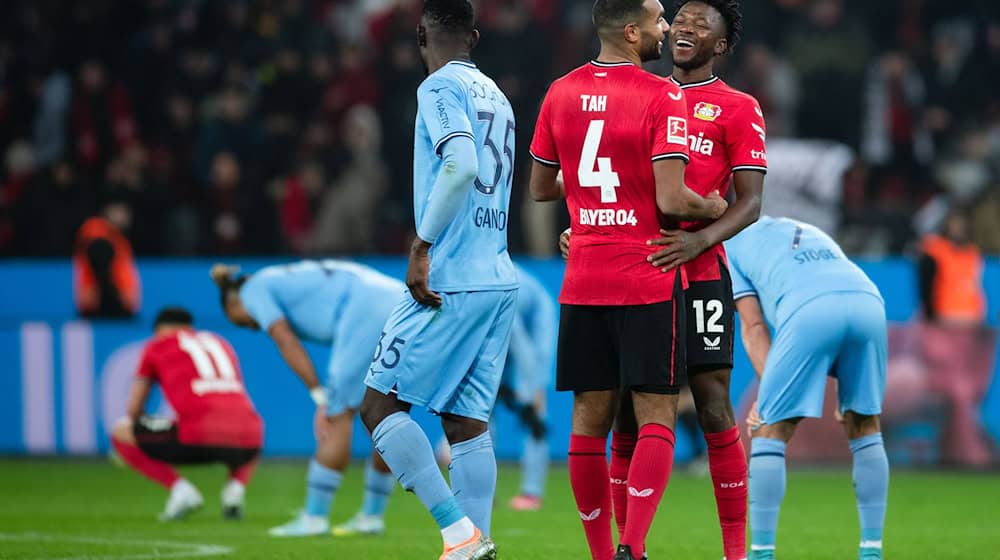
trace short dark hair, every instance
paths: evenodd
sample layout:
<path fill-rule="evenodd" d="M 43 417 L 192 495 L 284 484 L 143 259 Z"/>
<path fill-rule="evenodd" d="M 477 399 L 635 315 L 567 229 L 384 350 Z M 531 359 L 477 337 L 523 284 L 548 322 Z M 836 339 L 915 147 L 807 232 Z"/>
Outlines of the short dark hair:
<path fill-rule="evenodd" d="M 159 311 L 154 321 L 154 330 L 162 325 L 174 325 L 193 326 L 194 322 L 192 314 L 185 308 L 178 306 L 168 306 Z"/>
<path fill-rule="evenodd" d="M 455 33 L 462 32 L 471 33 L 475 28 L 475 12 L 470 0 L 425 0 L 423 8 L 423 15 L 445 31 Z"/>
<path fill-rule="evenodd" d="M 606 30 L 611 27 L 616 27 L 620 24 L 624 24 L 629 19 L 642 16 L 644 0 L 596 0 L 593 6 L 592 17 L 595 26 L 599 32 Z"/>
<path fill-rule="evenodd" d="M 743 20 L 742 9 L 740 0 L 676 0 L 675 5 L 675 12 L 680 10 L 683 6 L 691 2 L 701 2 L 713 8 L 720 13 L 726 25 L 727 53 L 731 53 L 742 38 L 743 24 Z"/>

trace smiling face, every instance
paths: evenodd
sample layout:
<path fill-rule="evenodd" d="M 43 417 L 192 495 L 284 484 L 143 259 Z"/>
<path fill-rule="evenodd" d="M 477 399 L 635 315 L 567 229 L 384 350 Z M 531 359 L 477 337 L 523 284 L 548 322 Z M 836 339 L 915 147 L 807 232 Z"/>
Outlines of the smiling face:
<path fill-rule="evenodd" d="M 660 0 L 647 0 L 643 3 L 644 13 L 643 19 L 637 24 L 640 35 L 639 46 L 639 53 L 642 63 L 662 58 L 663 41 L 669 28 L 664 16 L 665 12 Z"/>
<path fill-rule="evenodd" d="M 683 70 L 691 70 L 702 67 L 711 62 L 715 56 L 724 54 L 728 47 L 726 36 L 726 23 L 721 14 L 714 8 L 702 2 L 693 1 L 684 5 L 678 12 L 670 26 L 669 42 L 674 64 Z"/>

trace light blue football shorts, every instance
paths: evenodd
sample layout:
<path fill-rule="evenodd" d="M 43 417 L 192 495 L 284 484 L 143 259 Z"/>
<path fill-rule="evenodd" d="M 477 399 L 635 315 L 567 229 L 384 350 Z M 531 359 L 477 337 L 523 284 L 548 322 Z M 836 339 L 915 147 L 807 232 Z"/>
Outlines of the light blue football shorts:
<path fill-rule="evenodd" d="M 827 375 L 838 378 L 839 409 L 865 415 L 880 415 L 885 391 L 888 347 L 886 318 L 883 301 L 876 296 L 865 292 L 836 292 L 810 300 L 797 310 L 778 328 L 768 356 L 758 395 L 759 412 L 764 423 L 769 424 L 800 417 L 821 417 Z"/>
<path fill-rule="evenodd" d="M 456 415 L 486 422 L 491 416 L 504 369 L 516 307 L 517 290 L 441 293 L 443 304 L 438 308 L 420 305 L 408 294 L 396 306 L 385 325 L 366 379 L 367 386 L 384 394 L 395 392 L 401 401 L 424 407 L 435 413 Z"/>

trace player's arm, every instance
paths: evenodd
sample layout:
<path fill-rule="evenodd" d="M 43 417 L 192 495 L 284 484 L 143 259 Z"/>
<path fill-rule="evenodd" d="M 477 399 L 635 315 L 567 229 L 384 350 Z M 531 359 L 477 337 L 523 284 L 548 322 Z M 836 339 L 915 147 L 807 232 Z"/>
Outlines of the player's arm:
<path fill-rule="evenodd" d="M 654 266 L 661 267 L 667 271 L 692 260 L 710 248 L 731 238 L 759 219 L 761 209 L 764 178 L 764 172 L 752 170 L 739 170 L 734 173 L 734 191 L 736 199 L 720 218 L 700 231 L 690 232 L 681 230 L 661 231 L 662 237 L 649 243 L 666 247 L 652 255 L 648 259 Z"/>
<path fill-rule="evenodd" d="M 758 298 L 754 296 L 747 296 L 736 300 L 736 306 L 741 325 L 741 337 L 749 358 L 759 380 L 762 376 L 771 344 L 771 337 L 769 329 L 762 312 Z"/>
<path fill-rule="evenodd" d="M 537 202 L 541 202 L 561 200 L 565 197 L 565 191 L 564 186 L 559 168 L 544 164 L 536 160 L 532 164 L 529 185 L 530 192 L 533 200 Z"/>
<path fill-rule="evenodd" d="M 144 413 L 145 406 L 152 388 L 153 382 L 150 378 L 139 376 L 133 382 L 130 388 L 127 404 L 126 413 L 129 418 L 136 422 Z"/>
<path fill-rule="evenodd" d="M 299 339 L 292 330 L 287 320 L 283 318 L 274 321 L 268 329 L 268 333 L 277 346 L 286 363 L 308 388 L 313 399 L 319 405 L 324 404 L 319 401 L 325 400 L 325 396 L 313 363 Z"/>
<path fill-rule="evenodd" d="M 436 307 L 442 304 L 441 296 L 431 291 L 428 284 L 430 263 L 429 250 L 447 225 L 453 221 L 461 209 L 478 173 L 479 166 L 475 143 L 471 137 L 462 135 L 447 140 L 439 149 L 442 160 L 441 169 L 435 180 L 424 216 L 417 226 L 417 237 L 412 245 L 406 279 L 406 283 L 416 301 Z"/>
<path fill-rule="evenodd" d="M 715 220 L 722 216 L 728 206 L 716 190 L 707 197 L 703 197 L 687 187 L 684 181 L 685 160 L 680 158 L 669 158 L 654 161 L 653 166 L 656 188 L 656 202 L 661 213 L 676 220 L 687 221 Z"/>

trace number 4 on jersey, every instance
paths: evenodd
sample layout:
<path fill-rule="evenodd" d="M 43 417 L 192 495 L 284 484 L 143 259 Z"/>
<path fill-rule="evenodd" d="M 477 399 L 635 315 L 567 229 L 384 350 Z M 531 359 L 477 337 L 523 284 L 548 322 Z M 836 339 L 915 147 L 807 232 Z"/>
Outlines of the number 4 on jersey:
<path fill-rule="evenodd" d="M 598 153 L 603 134 L 605 121 L 601 120 L 590 121 L 583 148 L 578 173 L 580 187 L 599 187 L 601 191 L 601 203 L 617 203 L 617 198 L 616 188 L 620 186 L 619 175 L 612 170 L 611 158 L 607 157 L 598 157 Z"/>

